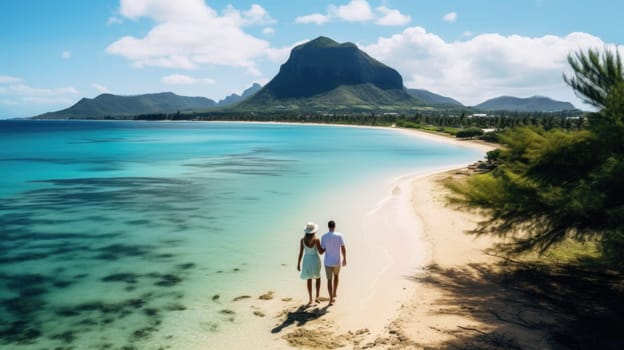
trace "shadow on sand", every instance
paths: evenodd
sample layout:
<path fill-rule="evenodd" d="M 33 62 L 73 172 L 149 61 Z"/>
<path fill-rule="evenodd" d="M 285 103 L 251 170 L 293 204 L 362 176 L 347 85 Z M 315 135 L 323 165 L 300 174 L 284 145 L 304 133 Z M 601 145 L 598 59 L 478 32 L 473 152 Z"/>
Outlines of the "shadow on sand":
<path fill-rule="evenodd" d="M 460 268 L 443 269 L 435 265 L 429 267 L 423 276 L 410 277 L 415 281 L 440 290 L 443 296 L 437 302 L 442 307 L 433 309 L 434 313 L 459 316 L 475 321 L 481 326 L 461 326 L 448 334 L 452 337 L 436 348 L 473 349 L 624 349 L 624 323 L 621 318 L 624 313 L 624 280 L 621 273 L 597 268 L 592 269 L 582 266 L 560 265 L 548 265 L 533 263 L 507 262 L 496 265 L 470 264 Z"/>
<path fill-rule="evenodd" d="M 285 328 L 291 325 L 295 324 L 298 326 L 302 326 L 308 322 L 320 318 L 328 312 L 328 306 L 321 307 L 321 308 L 308 305 L 302 305 L 294 311 L 287 312 L 285 320 L 279 325 L 271 330 L 271 333 L 279 333 Z"/>

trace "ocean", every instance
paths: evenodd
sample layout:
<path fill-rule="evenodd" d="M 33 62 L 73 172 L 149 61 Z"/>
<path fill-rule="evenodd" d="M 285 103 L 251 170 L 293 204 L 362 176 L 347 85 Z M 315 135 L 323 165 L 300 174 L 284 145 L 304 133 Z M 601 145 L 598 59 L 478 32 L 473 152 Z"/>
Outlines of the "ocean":
<path fill-rule="evenodd" d="M 208 122 L 50 121 L 22 120 L 0 120 L 0 322 L 0 346 L 9 349 L 106 349 L 211 348 L 211 338 L 220 343 L 243 332 L 252 312 L 242 315 L 231 301 L 254 297 L 270 291 L 307 301 L 307 295 L 295 269 L 299 238 L 307 221 L 315 221 L 324 229 L 327 220 L 334 219 L 349 243 L 349 234 L 364 231 L 363 222 L 382 208 L 395 182 L 402 177 L 471 163 L 484 157 L 481 151 L 389 129 L 314 125 Z"/>

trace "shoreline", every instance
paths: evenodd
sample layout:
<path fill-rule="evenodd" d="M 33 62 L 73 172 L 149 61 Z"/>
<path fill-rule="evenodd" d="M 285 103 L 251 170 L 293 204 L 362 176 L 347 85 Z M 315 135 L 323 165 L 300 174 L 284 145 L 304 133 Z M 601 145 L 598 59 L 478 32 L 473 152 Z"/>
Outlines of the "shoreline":
<path fill-rule="evenodd" d="M 251 347 L 273 349 L 311 348 L 318 349 L 351 348 L 413 348 L 416 341 L 421 342 L 422 327 L 429 328 L 429 323 L 418 322 L 419 318 L 410 316 L 416 310 L 420 310 L 420 301 L 433 290 L 413 281 L 416 276 L 423 276 L 438 254 L 448 254 L 439 250 L 447 245 L 455 247 L 466 245 L 437 240 L 438 233 L 429 228 L 430 214 L 441 207 L 445 210 L 443 202 L 418 207 L 415 203 L 415 197 L 428 201 L 438 197 L 434 190 L 421 184 L 434 184 L 434 179 L 467 167 L 480 159 L 464 164 L 451 164 L 396 176 L 384 185 L 386 194 L 376 198 L 376 202 L 358 203 L 369 208 L 348 219 L 355 222 L 346 224 L 338 220 L 337 231 L 344 231 L 347 249 L 348 263 L 341 276 L 337 302 L 331 307 L 327 306 L 327 283 L 322 271 L 321 303 L 305 307 L 303 282 L 290 281 L 298 292 L 291 294 L 279 289 L 273 291 L 270 300 L 264 300 L 258 295 L 231 303 L 229 307 L 238 314 L 249 314 L 248 318 L 225 337 L 204 338 L 217 348 L 232 348 Z M 415 137 L 478 149 L 484 154 L 495 146 L 417 130 L 383 127 L 383 128 Z M 434 217 L 434 221 L 444 224 L 451 222 L 447 217 Z M 344 125 L 346 127 L 381 128 L 377 127 Z M 473 228 L 464 224 L 460 230 Z M 304 125 L 311 123 L 278 123 Z"/>
<path fill-rule="evenodd" d="M 346 296 L 329 309 L 322 303 L 308 311 L 292 306 L 286 307 L 279 315 L 312 320 L 284 333 L 279 342 L 289 348 L 334 348 L 340 346 L 363 348 L 413 347 L 417 342 L 423 344 L 422 336 L 431 325 L 421 322 L 421 315 L 413 317 L 413 313 L 422 311 L 422 300 L 433 290 L 413 281 L 415 276 L 427 276 L 427 268 L 433 264 L 449 266 L 481 260 L 481 249 L 489 247 L 493 241 L 489 239 L 482 239 L 477 245 L 462 232 L 472 228 L 464 216 L 472 215 L 446 208 L 436 183 L 439 179 L 464 169 L 471 164 L 455 164 L 422 172 L 397 176 L 392 182 L 389 196 L 380 200 L 369 212 L 367 216 L 374 216 L 378 222 L 372 223 L 368 217 L 363 219 L 365 225 L 387 229 L 382 237 L 378 231 L 369 232 L 366 237 L 368 246 L 383 247 L 383 252 L 368 251 L 366 255 L 375 254 L 375 262 L 378 268 L 374 283 L 352 275 L 353 268 L 348 265 L 341 276 L 339 294 Z M 484 152 L 494 149 L 493 145 L 461 140 L 418 130 L 387 128 L 413 136 L 479 149 Z M 359 287 L 372 287 L 367 295 L 349 292 L 348 288 L 353 288 L 354 284 Z M 347 251 L 351 266 L 357 245 L 351 244 L 347 235 Z M 460 240 L 448 241 L 448 230 L 464 237 Z M 430 335 L 425 343 L 431 343 L 440 337 Z M 326 282 L 323 276 L 322 296 Z M 436 318 L 430 321 L 435 324 L 440 319 Z M 435 222 L 440 227 L 432 227 Z"/>
<path fill-rule="evenodd" d="M 418 207 L 414 205 L 414 197 L 434 198 L 434 191 L 422 188 L 418 183 L 469 164 L 445 164 L 411 173 L 403 174 L 374 183 L 363 181 L 356 196 L 339 196 L 332 205 L 340 210 L 319 207 L 317 217 L 337 217 L 338 230 L 345 233 L 349 265 L 342 271 L 337 304 L 327 309 L 326 302 L 303 309 L 303 283 L 293 278 L 292 270 L 277 284 L 233 294 L 197 295 L 192 297 L 181 317 L 198 320 L 197 324 L 183 330 L 177 348 L 239 348 L 243 347 L 278 348 L 304 347 L 323 348 L 334 348 L 341 344 L 351 349 L 370 344 L 382 347 L 393 335 L 406 333 L 403 327 L 410 328 L 411 317 L 405 317 L 405 311 L 417 303 L 420 284 L 414 282 L 414 277 L 427 273 L 426 268 L 435 259 L 439 248 L 449 243 L 436 241 L 437 234 L 429 229 L 427 214 L 433 209 L 428 205 Z M 479 149 L 484 152 L 495 147 L 419 130 L 373 126 L 318 124 L 320 126 L 383 129 L 422 139 Z M 208 307 L 217 314 L 217 322 L 206 322 L 203 315 Z M 179 318 L 165 319 L 164 329 L 178 330 L 176 324 Z M 278 275 L 290 268 L 287 260 L 275 267 Z M 158 338 L 148 339 L 144 345 L 158 347 Z M 326 281 L 323 275 L 321 296 L 327 296 Z M 274 123 L 283 124 L 312 125 L 312 123 Z M 449 218 L 445 217 L 436 221 L 447 223 Z M 395 326 L 403 319 L 407 326 Z"/>

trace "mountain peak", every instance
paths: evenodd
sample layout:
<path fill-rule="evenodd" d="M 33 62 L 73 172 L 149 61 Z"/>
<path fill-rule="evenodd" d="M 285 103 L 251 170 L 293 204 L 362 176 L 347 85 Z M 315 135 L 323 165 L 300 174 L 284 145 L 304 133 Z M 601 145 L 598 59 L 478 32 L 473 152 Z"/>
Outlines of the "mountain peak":
<path fill-rule="evenodd" d="M 302 44 L 298 46 L 319 47 L 329 47 L 336 46 L 340 45 L 337 42 L 330 38 L 324 36 L 320 36 L 318 37 L 303 44 Z"/>
<path fill-rule="evenodd" d="M 295 47 L 291 52 L 289 59 L 281 66 L 278 74 L 265 86 L 264 90 L 277 98 L 304 98 L 330 91 L 342 85 L 352 85 L 371 84 L 383 90 L 403 89 L 403 79 L 397 71 L 376 60 L 357 48 L 354 43 L 339 43 L 327 37 L 321 36 L 315 39 Z"/>

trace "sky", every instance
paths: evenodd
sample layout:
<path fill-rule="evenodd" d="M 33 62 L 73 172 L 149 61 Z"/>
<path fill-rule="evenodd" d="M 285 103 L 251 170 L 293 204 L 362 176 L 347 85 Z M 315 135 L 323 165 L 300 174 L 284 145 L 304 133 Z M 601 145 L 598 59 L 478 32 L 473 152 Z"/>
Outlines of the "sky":
<path fill-rule="evenodd" d="M 620 0 L 350 0 L 228 1 L 189 0 L 0 0 L 0 118 L 27 117 L 66 108 L 83 98 L 93 98 L 102 93 L 133 95 L 168 91 L 187 96 L 202 96 L 218 101 L 233 93 L 240 94 L 255 82 L 264 85 L 276 75 L 293 47 L 320 36 L 326 36 L 340 42 L 352 42 L 374 58 L 397 70 L 402 75 L 405 87 L 423 89 L 454 98 L 468 106 L 502 95 L 525 97 L 539 95 L 573 103 L 578 108 L 589 110 L 563 81 L 562 75 L 570 72 L 566 56 L 588 48 L 618 50 L 623 54 L 624 34 L 620 26 L 624 3 Z"/>

